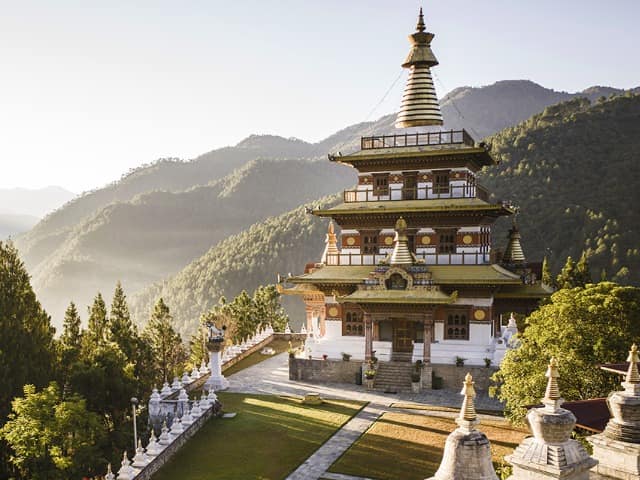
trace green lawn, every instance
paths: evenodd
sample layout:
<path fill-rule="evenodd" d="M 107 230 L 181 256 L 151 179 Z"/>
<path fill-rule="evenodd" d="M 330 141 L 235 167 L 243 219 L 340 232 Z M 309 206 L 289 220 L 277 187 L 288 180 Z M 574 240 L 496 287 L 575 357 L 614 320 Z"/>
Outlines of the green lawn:
<path fill-rule="evenodd" d="M 443 418 L 435 416 L 397 413 L 386 413 L 355 443 L 345 453 L 328 471 L 384 480 L 422 480 L 433 475 L 439 466 L 442 457 L 444 445 L 447 437 L 457 426 L 452 418 Z M 503 456 L 511 452 L 529 432 L 515 428 L 503 419 L 496 418 L 495 420 L 483 420 L 479 427 L 488 437 L 491 442 L 494 462 L 500 462 Z"/>
<path fill-rule="evenodd" d="M 256 351 L 232 366 L 223 370 L 224 377 L 227 377 L 239 371 L 272 357 L 273 356 L 260 354 L 260 351 Z M 265 347 L 270 347 L 274 349 L 277 355 L 287 350 L 289 347 L 288 341 L 280 338 L 276 338 Z"/>
<path fill-rule="evenodd" d="M 212 419 L 154 476 L 154 480 L 213 480 L 217 479 L 232 480 L 273 480 L 285 478 L 345 423 L 363 407 L 364 403 L 338 400 L 330 400 L 319 406 L 305 406 L 297 399 L 265 395 L 253 395 L 219 392 L 218 396 L 226 412 L 237 412 L 237 417 L 230 419 Z"/>

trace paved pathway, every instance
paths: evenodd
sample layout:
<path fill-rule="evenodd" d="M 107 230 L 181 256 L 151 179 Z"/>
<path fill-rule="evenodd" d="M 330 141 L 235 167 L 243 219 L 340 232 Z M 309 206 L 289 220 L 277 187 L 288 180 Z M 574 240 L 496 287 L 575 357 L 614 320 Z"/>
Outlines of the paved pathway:
<path fill-rule="evenodd" d="M 230 383 L 229 392 L 303 396 L 308 393 L 317 393 L 326 398 L 337 398 L 369 402 L 369 404 L 340 429 L 289 476 L 286 480 L 371 480 L 365 478 L 326 472 L 329 467 L 375 422 L 382 413 L 389 410 L 393 403 L 404 402 L 413 402 L 439 406 L 460 407 L 462 399 L 458 391 L 444 390 L 431 390 L 417 394 L 409 393 L 389 394 L 365 390 L 363 386 L 352 384 L 328 383 L 314 383 L 289 380 L 288 353 L 282 353 L 232 375 L 228 379 Z M 476 399 L 476 408 L 500 409 L 500 404 L 481 392 Z M 428 411 L 430 415 L 438 413 L 444 416 L 453 416 L 453 413 Z M 427 413 L 422 410 L 405 410 L 414 414 Z M 403 409 L 394 409 L 394 411 L 406 411 Z"/>

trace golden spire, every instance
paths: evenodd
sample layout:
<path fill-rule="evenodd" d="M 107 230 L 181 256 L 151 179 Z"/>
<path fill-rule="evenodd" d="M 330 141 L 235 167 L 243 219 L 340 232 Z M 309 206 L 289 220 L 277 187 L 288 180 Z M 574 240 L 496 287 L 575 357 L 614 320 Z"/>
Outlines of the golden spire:
<path fill-rule="evenodd" d="M 409 250 L 408 243 L 408 238 L 406 232 L 407 228 L 407 224 L 403 217 L 399 217 L 396 223 L 395 228 L 396 231 L 394 248 L 390 260 L 390 265 L 412 265 L 414 262 L 413 256 Z"/>
<path fill-rule="evenodd" d="M 547 371 L 545 375 L 548 379 L 548 381 L 544 399 L 542 401 L 550 410 L 555 411 L 559 408 L 561 400 L 557 379 L 560 377 L 558 367 L 558 363 L 555 358 L 551 358 Z"/>
<path fill-rule="evenodd" d="M 627 361 L 629 362 L 629 366 L 626 377 L 626 384 L 640 384 L 640 374 L 638 370 L 638 363 L 640 360 L 640 358 L 637 345 L 634 343 L 631 348 Z"/>
<path fill-rule="evenodd" d="M 431 74 L 430 67 L 439 64 L 431 49 L 430 43 L 435 35 L 426 31 L 422 9 L 420 11 L 415 33 L 408 36 L 412 48 L 401 67 L 410 69 L 404 92 L 400 110 L 396 120 L 395 128 L 403 128 L 436 125 L 442 125 L 443 121 Z"/>
<path fill-rule="evenodd" d="M 512 227 L 509 231 L 508 238 L 508 243 L 502 259 L 502 263 L 510 264 L 525 263 L 526 259 L 521 244 L 521 236 L 517 224 L 516 219 L 514 218 Z"/>
<path fill-rule="evenodd" d="M 474 399 L 476 395 L 471 374 L 467 373 L 462 389 L 460 393 L 464 398 L 459 415 L 455 420 L 461 430 L 467 433 L 475 430 L 477 425 L 480 423 L 475 408 Z"/>
<path fill-rule="evenodd" d="M 459 417 L 460 418 L 467 421 L 473 421 L 477 419 L 477 416 L 474 403 L 474 398 L 476 394 L 474 387 L 474 382 L 472 381 L 472 377 L 470 373 L 466 373 L 465 379 L 462 390 L 459 394 L 464 395 L 464 398 Z"/>
<path fill-rule="evenodd" d="M 325 240 L 326 245 L 321 259 L 322 263 L 329 264 L 338 264 L 338 256 L 340 252 L 337 247 L 337 237 L 334 231 L 334 226 L 332 221 L 330 221 L 327 234 Z"/>

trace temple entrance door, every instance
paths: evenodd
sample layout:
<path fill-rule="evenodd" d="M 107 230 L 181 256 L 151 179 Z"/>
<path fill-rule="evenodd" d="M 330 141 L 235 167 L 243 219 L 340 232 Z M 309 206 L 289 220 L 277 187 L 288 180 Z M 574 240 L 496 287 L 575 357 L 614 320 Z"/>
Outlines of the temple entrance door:
<path fill-rule="evenodd" d="M 408 354 L 408 361 L 411 361 L 411 355 L 413 352 L 413 342 L 415 334 L 415 331 L 413 323 L 403 319 L 392 319 L 393 331 L 393 351 L 394 357 L 399 357 L 394 354 L 400 353 L 400 354 L 404 353 Z"/>

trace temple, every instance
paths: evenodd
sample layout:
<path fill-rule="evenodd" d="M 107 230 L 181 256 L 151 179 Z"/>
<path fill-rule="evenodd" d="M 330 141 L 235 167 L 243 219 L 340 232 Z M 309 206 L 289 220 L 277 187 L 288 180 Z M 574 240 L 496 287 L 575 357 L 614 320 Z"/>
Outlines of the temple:
<path fill-rule="evenodd" d="M 354 188 L 344 191 L 341 203 L 331 208 L 312 211 L 314 215 L 330 218 L 325 249 L 319 263 L 309 263 L 302 275 L 287 278 L 280 288 L 282 293 L 302 296 L 306 307 L 307 352 L 314 358 L 339 359 L 343 352 L 358 360 L 371 360 L 374 356 L 382 362 L 407 362 L 421 360 L 426 367 L 434 363 L 453 364 L 458 356 L 471 365 L 499 365 L 509 344 L 505 334 L 512 335 L 515 324 L 505 325 L 511 312 L 527 314 L 536 308 L 540 299 L 549 295 L 551 291 L 539 282 L 539 264 L 528 263 L 523 251 L 519 229 L 514 221 L 502 255 L 491 249 L 491 228 L 498 218 L 517 214 L 517 209 L 507 202 L 493 202 L 489 192 L 478 183 L 477 174 L 482 168 L 496 165 L 486 144 L 475 142 L 467 131 L 445 130 L 430 70 L 439 64 L 430 46 L 435 34 L 427 33 L 421 9 L 415 33 L 410 35 L 411 50 L 402 65 L 409 73 L 396 126 L 397 134 L 363 137 L 358 151 L 349 154 L 329 155 L 329 160 L 353 167 L 358 171 L 358 183 Z"/>

